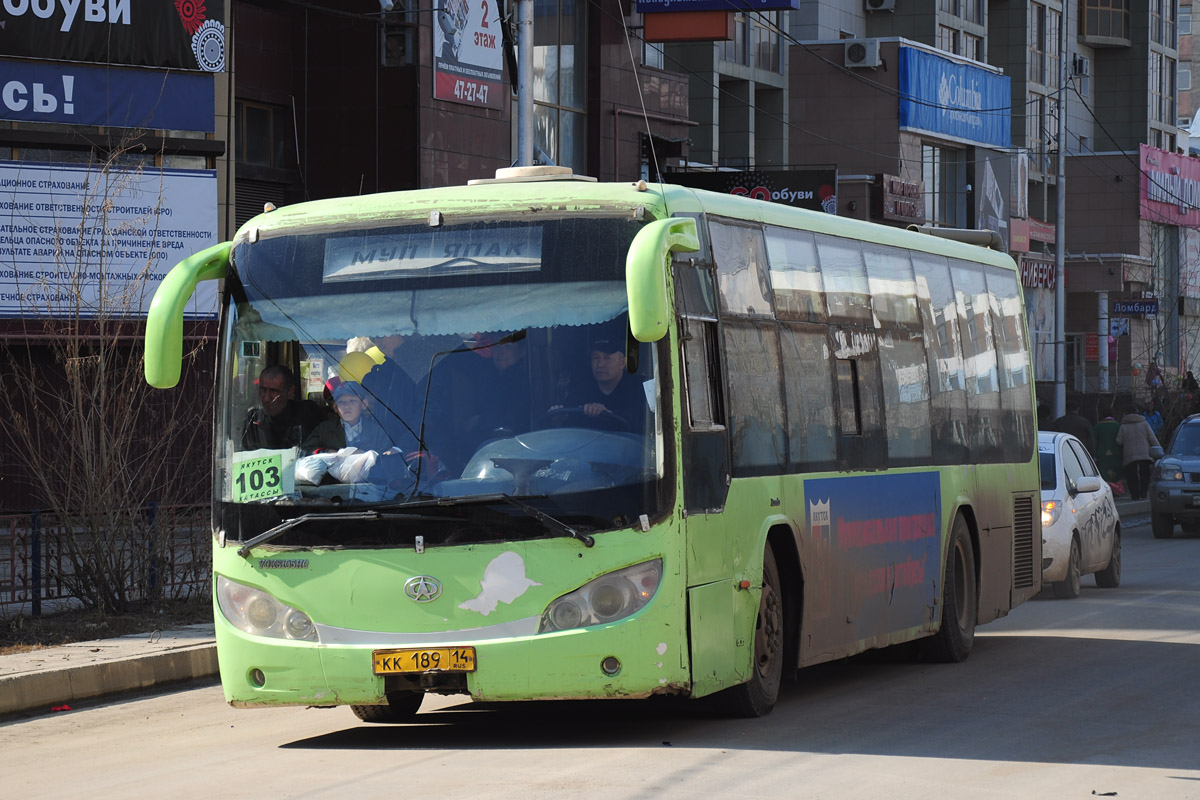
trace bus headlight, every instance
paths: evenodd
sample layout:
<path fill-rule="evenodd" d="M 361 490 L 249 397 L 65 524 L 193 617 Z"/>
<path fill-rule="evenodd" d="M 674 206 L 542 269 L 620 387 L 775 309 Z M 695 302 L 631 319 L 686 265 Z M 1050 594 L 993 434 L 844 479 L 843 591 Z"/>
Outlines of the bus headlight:
<path fill-rule="evenodd" d="M 237 628 L 252 635 L 293 640 L 318 641 L 316 629 L 312 621 L 306 614 L 279 601 L 265 591 L 240 584 L 218 574 L 217 579 L 217 596 L 219 608 L 226 619 Z"/>
<path fill-rule="evenodd" d="M 554 600 L 543 613 L 538 633 L 543 633 L 584 627 L 611 622 L 628 617 L 647 605 L 654 595 L 661 581 L 662 559 L 656 559 L 606 574 L 589 582 L 578 589 Z"/>

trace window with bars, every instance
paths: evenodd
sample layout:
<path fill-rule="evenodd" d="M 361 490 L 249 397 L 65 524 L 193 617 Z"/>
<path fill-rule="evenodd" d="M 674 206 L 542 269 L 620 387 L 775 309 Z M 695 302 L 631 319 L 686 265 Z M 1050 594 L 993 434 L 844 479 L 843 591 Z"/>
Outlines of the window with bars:
<path fill-rule="evenodd" d="M 750 15 L 740 12 L 734 15 L 735 31 L 733 40 L 718 43 L 718 55 L 721 60 L 776 73 L 781 72 L 781 48 L 780 17 L 778 11 L 766 11 Z"/>
<path fill-rule="evenodd" d="M 1029 81 L 1034 83 L 1045 84 L 1045 57 L 1044 48 L 1046 17 L 1046 7 L 1038 3 L 1032 3 L 1030 7 L 1029 34 L 1029 56 L 1028 60 L 1029 70 Z"/>
<path fill-rule="evenodd" d="M 534 0 L 534 35 L 533 62 L 535 143 L 558 165 L 570 167 L 577 172 L 586 172 L 586 5 L 585 0 Z"/>
<path fill-rule="evenodd" d="M 1079 33 L 1086 37 L 1129 39 L 1129 0 L 1083 0 L 1079 23 Z"/>
<path fill-rule="evenodd" d="M 1151 51 L 1150 56 L 1149 83 L 1149 115 L 1152 122 L 1174 124 L 1176 115 L 1176 83 L 1178 70 L 1176 61 L 1162 53 Z"/>
<path fill-rule="evenodd" d="M 922 144 L 922 173 L 925 189 L 925 207 L 931 221 L 942 226 L 961 227 L 966 225 L 966 150 L 931 144 Z"/>
<path fill-rule="evenodd" d="M 938 48 L 944 51 L 957 54 L 959 51 L 959 43 L 958 39 L 960 32 L 956 29 L 945 26 L 938 26 Z"/>

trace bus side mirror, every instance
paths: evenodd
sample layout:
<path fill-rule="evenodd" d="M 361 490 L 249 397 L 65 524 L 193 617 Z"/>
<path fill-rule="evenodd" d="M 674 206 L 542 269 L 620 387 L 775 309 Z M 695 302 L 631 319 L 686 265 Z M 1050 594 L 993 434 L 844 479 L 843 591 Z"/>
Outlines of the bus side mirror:
<path fill-rule="evenodd" d="M 155 293 L 150 305 L 146 323 L 144 369 L 147 382 L 157 388 L 171 388 L 178 384 L 180 378 L 182 355 L 183 313 L 199 281 L 225 278 L 227 273 L 232 242 L 224 242 L 201 251 L 183 260 L 166 275 Z"/>
<path fill-rule="evenodd" d="M 634 337 L 641 342 L 659 341 L 667 332 L 670 305 L 668 297 L 666 278 L 672 252 L 695 252 L 700 250 L 695 218 L 673 218 L 653 221 L 644 226 L 635 237 L 629 248 L 626 265 L 627 293 L 630 329 Z"/>

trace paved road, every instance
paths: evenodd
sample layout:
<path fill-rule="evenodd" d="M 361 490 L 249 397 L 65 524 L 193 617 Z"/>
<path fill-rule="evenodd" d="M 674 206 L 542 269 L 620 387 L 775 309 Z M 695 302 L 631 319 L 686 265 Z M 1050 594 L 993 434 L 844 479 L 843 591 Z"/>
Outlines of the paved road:
<path fill-rule="evenodd" d="M 1098 590 L 1087 577 L 1083 596 L 1075 601 L 1036 600 L 981 630 L 972 657 L 960 666 L 859 659 L 804 671 L 769 718 L 752 721 L 716 719 L 695 703 L 533 704 L 482 706 L 447 697 L 428 700 L 413 726 L 371 726 L 358 722 L 347 709 L 235 711 L 226 707 L 215 684 L 0 724 L 0 787 L 10 797 L 126 797 L 147 792 L 169 797 L 321 797 L 616 798 L 709 797 L 904 798 L 1094 798 L 1200 798 L 1200 537 L 1155 541 L 1144 526 L 1126 529 L 1124 585 L 1116 590 Z"/>

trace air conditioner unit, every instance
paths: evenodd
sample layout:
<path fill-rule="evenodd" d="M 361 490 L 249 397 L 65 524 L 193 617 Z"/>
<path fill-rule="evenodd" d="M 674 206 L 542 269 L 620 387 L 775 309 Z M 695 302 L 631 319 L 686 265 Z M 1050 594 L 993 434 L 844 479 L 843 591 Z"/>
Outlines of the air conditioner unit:
<path fill-rule="evenodd" d="M 1074 76 L 1086 76 L 1090 75 L 1090 58 L 1077 55 L 1073 57 L 1072 67 Z"/>
<path fill-rule="evenodd" d="M 872 68 L 880 66 L 882 62 L 880 56 L 879 41 L 875 39 L 858 39 L 845 41 L 844 58 L 844 66 L 856 68 Z"/>
<path fill-rule="evenodd" d="M 896 0 L 864 0 L 864 8 L 866 12 L 895 11 Z"/>

